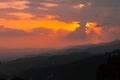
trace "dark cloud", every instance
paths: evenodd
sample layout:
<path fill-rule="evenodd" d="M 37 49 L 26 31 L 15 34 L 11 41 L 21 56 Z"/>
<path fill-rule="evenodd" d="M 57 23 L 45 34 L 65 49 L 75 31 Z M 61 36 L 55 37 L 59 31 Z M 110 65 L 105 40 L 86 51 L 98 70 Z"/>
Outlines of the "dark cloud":
<path fill-rule="evenodd" d="M 95 6 L 98 6 L 107 7 L 105 6 L 110 7 L 119 7 L 120 5 L 120 0 L 92 0 L 92 2 L 93 2 Z"/>
<path fill-rule="evenodd" d="M 32 31 L 28 32 L 21 30 L 14 29 L 8 28 L 6 28 L 2 26 L 0 26 L 0 37 L 17 37 L 30 36 L 38 35 L 41 36 L 45 36 L 46 34 L 46 36 L 54 32 L 53 31 L 53 30 L 41 27 L 39 28 L 33 29 Z"/>
<path fill-rule="evenodd" d="M 21 30 L 19 30 L 7 28 L 2 27 L 4 26 L 0 26 L 0 36 L 5 37 L 20 36 L 30 35 L 26 32 Z"/>
<path fill-rule="evenodd" d="M 73 32 L 70 33 L 66 38 L 66 39 L 71 40 L 75 41 L 73 40 L 77 41 L 76 40 L 82 41 L 83 40 L 87 40 L 87 33 L 86 35 L 85 30 L 86 29 L 82 28 L 83 29 L 79 28 L 77 29 Z"/>
<path fill-rule="evenodd" d="M 33 29 L 31 33 L 34 34 L 47 35 L 54 33 L 55 32 L 51 29 L 49 29 L 42 27 L 38 28 Z"/>
<path fill-rule="evenodd" d="M 76 21 L 74 20 L 82 21 L 80 20 L 84 18 L 88 21 L 97 21 L 101 23 L 102 23 L 102 21 L 105 23 L 110 23 L 114 21 L 116 25 L 116 22 L 120 20 L 120 17 L 118 16 L 120 13 L 120 9 L 118 6 L 116 9 L 116 6 L 120 5 L 120 0 L 27 0 L 31 3 L 27 4 L 30 7 L 23 10 L 21 10 L 21 12 L 25 12 L 33 14 L 37 17 L 36 18 L 40 17 L 44 17 L 43 16 L 48 14 L 53 15 L 57 15 L 61 17 L 57 19 L 60 20 L 67 22 Z M 48 10 L 46 11 L 39 10 L 38 7 L 43 8 L 45 7 L 39 4 L 44 2 L 53 3 L 59 4 L 59 6 L 58 7 L 48 8 Z M 80 3 L 87 3 L 90 2 L 93 4 L 91 6 L 87 6 L 82 9 L 75 9 L 71 7 L 74 5 L 76 5 Z M 12 12 L 10 11 L 15 12 L 19 10 L 10 9 L 6 9 L 8 10 L 1 10 L 4 11 L 4 12 L 1 17 L 3 16 L 5 12 Z"/>
<path fill-rule="evenodd" d="M 98 24 L 95 26 L 99 27 L 110 26 L 112 25 L 109 23 L 104 23 L 102 24 Z"/>

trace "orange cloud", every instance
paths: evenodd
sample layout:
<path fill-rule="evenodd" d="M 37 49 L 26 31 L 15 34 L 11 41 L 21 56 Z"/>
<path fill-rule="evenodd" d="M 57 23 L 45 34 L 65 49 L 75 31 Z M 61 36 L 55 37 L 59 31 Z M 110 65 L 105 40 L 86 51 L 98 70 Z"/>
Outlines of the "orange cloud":
<path fill-rule="evenodd" d="M 59 17 L 60 16 L 49 15 L 45 15 L 45 18 L 48 19 L 54 19 Z"/>
<path fill-rule="evenodd" d="M 93 22 L 88 22 L 86 25 L 86 30 L 85 31 L 87 35 L 88 33 L 88 35 L 92 33 L 93 32 L 96 34 L 101 34 L 102 28 L 100 27 L 96 27 L 97 23 Z"/>
<path fill-rule="evenodd" d="M 44 8 L 38 7 L 39 10 L 47 11 L 48 9 L 49 8 Z"/>
<path fill-rule="evenodd" d="M 42 27 L 55 30 L 64 29 L 64 30 L 73 31 L 77 28 L 79 27 L 79 25 L 77 21 L 74 21 L 70 23 L 67 23 L 62 21 L 54 20 L 43 18 L 39 18 L 37 19 L 30 19 L 26 20 L 24 19 L 20 20 L 22 19 L 17 20 L 9 19 L 0 19 L 0 24 L 9 28 L 18 29 L 22 30 L 29 31 L 32 29 L 40 27 Z M 52 16 L 51 18 L 53 18 Z"/>
<path fill-rule="evenodd" d="M 86 26 L 85 31 L 87 38 L 87 40 L 85 40 L 90 42 L 88 43 L 90 43 L 94 44 L 92 43 L 96 44 L 104 42 L 113 41 L 111 40 L 119 39 L 119 35 L 117 34 L 120 34 L 119 29 L 119 27 L 115 27 L 114 25 L 114 27 L 110 27 L 101 25 L 99 25 L 95 22 L 87 22 Z"/>
<path fill-rule="evenodd" d="M 30 2 L 23 0 L 21 1 L 13 0 L 11 1 L 6 1 L 0 2 L 0 9 L 4 9 L 11 8 L 20 10 L 25 9 L 30 7 L 25 4 L 29 4 Z"/>
<path fill-rule="evenodd" d="M 76 9 L 80 9 L 86 6 L 88 6 L 92 5 L 92 3 L 88 3 L 84 4 L 81 3 L 79 4 L 71 6 Z"/>
<path fill-rule="evenodd" d="M 15 13 L 9 13 L 7 14 L 13 17 L 15 17 L 21 19 L 29 19 L 34 17 L 34 15 L 27 13 L 17 12 L 13 12 Z"/>
<path fill-rule="evenodd" d="M 60 5 L 53 3 L 52 3 L 39 3 L 45 7 L 56 7 Z"/>

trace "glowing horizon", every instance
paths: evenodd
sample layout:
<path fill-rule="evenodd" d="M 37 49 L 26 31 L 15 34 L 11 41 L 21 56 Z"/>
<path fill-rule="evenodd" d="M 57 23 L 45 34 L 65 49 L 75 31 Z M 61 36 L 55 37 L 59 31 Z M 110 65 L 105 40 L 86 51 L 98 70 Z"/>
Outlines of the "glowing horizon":
<path fill-rule="evenodd" d="M 98 44 L 102 42 L 108 42 L 113 40 L 120 39 L 120 30 L 119 32 L 120 27 L 118 14 L 120 14 L 119 10 L 120 8 L 118 7 L 120 2 L 118 1 L 114 1 L 108 2 L 110 1 L 88 0 L 85 1 L 83 0 L 38 0 L 5 0 L 0 2 L 0 47 L 11 48 L 11 47 L 16 48 L 27 48 L 31 47 L 35 48 L 46 47 L 62 47 L 74 45 L 94 44 Z"/>

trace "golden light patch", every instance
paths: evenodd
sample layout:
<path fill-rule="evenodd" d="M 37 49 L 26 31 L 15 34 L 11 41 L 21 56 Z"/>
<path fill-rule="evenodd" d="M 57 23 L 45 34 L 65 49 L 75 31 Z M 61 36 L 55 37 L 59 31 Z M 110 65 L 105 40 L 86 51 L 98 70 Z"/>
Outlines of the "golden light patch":
<path fill-rule="evenodd" d="M 88 3 L 84 4 L 81 3 L 79 4 L 71 6 L 76 9 L 80 9 L 86 6 L 88 6 L 92 5 L 92 3 Z"/>
<path fill-rule="evenodd" d="M 94 32 L 96 34 L 100 34 L 102 29 L 101 27 L 96 27 L 97 23 L 93 22 L 88 22 L 86 25 L 86 29 L 85 30 L 86 34 L 91 34 L 89 33 Z"/>
<path fill-rule="evenodd" d="M 77 4 L 79 5 L 74 5 L 73 8 L 80 9 L 78 8 L 82 8 L 86 5 L 84 4 Z"/>
<path fill-rule="evenodd" d="M 31 31 L 32 29 L 42 27 L 51 29 L 56 30 L 62 29 L 70 31 L 72 31 L 77 30 L 75 29 L 79 27 L 79 23 L 76 21 L 74 21 L 70 23 L 68 23 L 56 20 L 52 20 L 41 18 L 39 19 L 34 20 L 32 19 L 25 20 L 23 19 L 24 20 L 19 20 L 5 19 L 0 19 L 0 24 L 6 27 L 10 28 L 23 30 L 27 31 Z"/>

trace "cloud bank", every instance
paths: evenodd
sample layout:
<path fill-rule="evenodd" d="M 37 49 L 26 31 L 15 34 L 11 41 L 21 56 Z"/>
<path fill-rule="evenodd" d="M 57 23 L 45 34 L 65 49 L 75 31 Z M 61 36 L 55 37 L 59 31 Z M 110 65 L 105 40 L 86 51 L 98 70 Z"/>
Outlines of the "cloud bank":
<path fill-rule="evenodd" d="M 0 27 L 0 39 L 1 39 L 0 43 L 2 44 L 1 47 L 10 47 L 10 45 L 16 47 L 27 47 L 51 47 L 49 46 L 56 47 L 60 47 L 72 45 L 85 44 L 97 43 L 106 42 L 118 39 L 120 39 L 120 35 L 119 37 L 120 31 L 120 15 L 119 17 L 120 11 L 120 0 L 10 0 L 0 0 L 0 24 L 5 27 Z"/>

